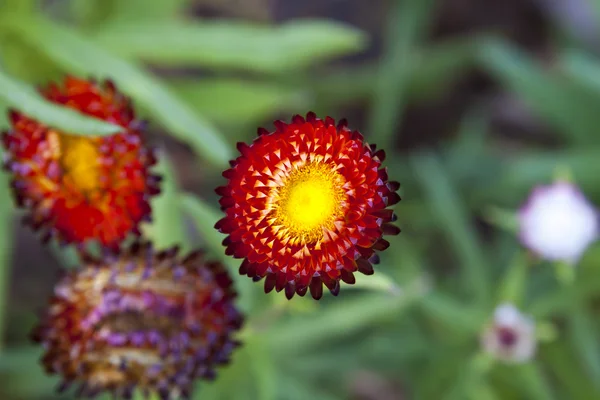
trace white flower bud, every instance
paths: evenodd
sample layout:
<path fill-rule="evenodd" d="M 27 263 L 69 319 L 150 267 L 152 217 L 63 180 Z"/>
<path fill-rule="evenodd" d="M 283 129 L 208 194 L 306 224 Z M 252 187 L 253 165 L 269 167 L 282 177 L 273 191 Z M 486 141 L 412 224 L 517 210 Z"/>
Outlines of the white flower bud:
<path fill-rule="evenodd" d="M 481 337 L 481 344 L 484 351 L 505 362 L 512 363 L 522 363 L 531 359 L 535 353 L 536 348 L 535 327 L 534 321 L 529 317 L 521 314 L 519 310 L 511 304 L 503 304 L 496 307 L 493 320 L 484 330 Z"/>
<path fill-rule="evenodd" d="M 579 260 L 591 243 L 597 239 L 599 229 L 598 222 L 598 215 L 595 209 L 587 200 L 583 194 L 575 185 L 565 182 L 558 182 L 551 185 L 538 187 L 534 189 L 526 203 L 519 211 L 519 234 L 522 244 L 542 258 L 551 261 L 562 261 L 574 264 Z"/>

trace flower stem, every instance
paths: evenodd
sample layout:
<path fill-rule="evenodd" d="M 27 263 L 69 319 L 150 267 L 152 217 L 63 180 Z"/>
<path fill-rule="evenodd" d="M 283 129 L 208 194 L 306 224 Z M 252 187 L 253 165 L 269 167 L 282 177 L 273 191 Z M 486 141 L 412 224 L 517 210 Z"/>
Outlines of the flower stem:
<path fill-rule="evenodd" d="M 13 235 L 11 235 L 12 223 L 12 205 L 8 190 L 4 189 L 0 191 L 0 351 L 3 346 L 1 339 L 4 334 L 5 325 L 7 316 L 7 301 L 10 278 L 12 239 Z M 6 174 L 0 174 L 0 187 L 8 187 L 8 180 Z"/>

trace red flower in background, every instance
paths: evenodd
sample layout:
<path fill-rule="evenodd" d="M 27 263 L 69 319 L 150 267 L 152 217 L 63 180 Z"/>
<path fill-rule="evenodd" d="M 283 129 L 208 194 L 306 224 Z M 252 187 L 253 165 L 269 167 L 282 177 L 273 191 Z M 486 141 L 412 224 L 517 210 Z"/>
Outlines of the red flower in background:
<path fill-rule="evenodd" d="M 123 132 L 107 137 L 76 136 L 48 127 L 17 111 L 9 113 L 13 128 L 3 134 L 2 141 L 7 151 L 5 166 L 13 175 L 12 184 L 18 205 L 29 210 L 24 221 L 34 228 L 43 230 L 45 241 L 54 236 L 62 243 L 80 244 L 92 239 L 98 240 L 102 245 L 115 248 L 130 233 L 139 234 L 138 226 L 141 221 L 150 218 L 149 197 L 158 193 L 159 177 L 150 174 L 149 169 L 156 161 L 152 150 L 144 146 L 141 134 L 142 124 L 134 119 L 134 112 L 129 99 L 118 92 L 115 86 L 109 81 L 100 84 L 68 76 L 62 86 L 51 85 L 41 92 L 50 101 L 76 110 L 82 113 L 122 126 Z"/>
<path fill-rule="evenodd" d="M 146 396 L 155 394 L 162 399 L 190 398 L 195 379 L 214 379 L 216 367 L 229 361 L 230 354 L 238 344 L 231 336 L 242 327 L 243 318 L 233 303 L 236 296 L 228 273 L 220 263 L 203 261 L 201 253 L 193 253 L 182 259 L 176 256 L 176 249 L 155 254 L 149 244 L 136 244 L 117 259 L 98 260 L 89 258 L 83 268 L 69 272 L 56 286 L 48 309 L 40 324 L 34 331 L 33 338 L 44 345 L 43 365 L 48 373 L 61 375 L 62 381 L 59 392 L 75 385 L 78 396 L 94 396 L 108 391 L 118 398 L 131 399 L 136 388 Z"/>
<path fill-rule="evenodd" d="M 401 199 L 396 193 L 398 182 L 388 182 L 387 170 L 381 166 L 385 156 L 384 152 L 366 144 L 361 133 L 347 129 L 345 120 L 336 125 L 329 116 L 323 121 L 310 112 L 306 118 L 295 116 L 289 125 L 277 120 L 274 133 L 259 128 L 259 135 L 250 146 L 239 142 L 238 147 L 241 154 L 223 174 L 229 184 L 217 189 L 222 209 L 227 215 L 214 226 L 221 232 L 228 234 L 224 242 L 227 254 L 244 259 L 239 272 L 257 280 L 265 278 L 265 292 L 285 290 L 286 297 L 291 298 L 296 293 L 302 296 L 309 290 L 315 299 L 321 298 L 323 284 L 336 296 L 340 289 L 340 280 L 350 284 L 355 282 L 354 271 L 369 275 L 373 273 L 372 263 L 378 262 L 376 251 L 386 249 L 389 245 L 382 235 L 399 233 L 399 229 L 390 223 L 396 218 L 389 207 Z"/>

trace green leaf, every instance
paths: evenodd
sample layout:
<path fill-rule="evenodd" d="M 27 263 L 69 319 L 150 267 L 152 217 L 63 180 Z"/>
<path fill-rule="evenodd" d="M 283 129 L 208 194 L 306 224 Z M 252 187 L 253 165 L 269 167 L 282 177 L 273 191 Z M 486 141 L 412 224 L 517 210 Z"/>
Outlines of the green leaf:
<path fill-rule="evenodd" d="M 425 47 L 419 46 L 412 55 L 416 59 L 411 64 L 410 73 L 406 83 L 407 87 L 407 94 L 419 100 L 428 98 L 434 94 L 442 93 L 449 89 L 459 78 L 467 73 L 475 63 L 476 47 L 476 41 L 470 36 L 447 40 Z"/>
<path fill-rule="evenodd" d="M 348 299 L 338 299 L 327 307 L 321 309 L 317 314 L 313 313 L 296 317 L 284 323 L 274 327 L 266 333 L 271 347 L 275 353 L 285 352 L 289 353 L 301 353 L 314 346 L 342 336 L 347 337 L 382 320 L 393 318 L 399 318 L 402 313 L 429 290 L 422 278 L 417 278 L 407 286 L 401 295 L 395 296 L 376 294 L 363 295 Z"/>
<path fill-rule="evenodd" d="M 381 272 L 377 271 L 374 275 L 368 276 L 361 274 L 356 274 L 356 283 L 352 285 L 344 285 L 344 289 L 365 289 L 374 291 L 383 292 L 393 295 L 400 295 L 402 291 L 401 289 L 391 277 Z"/>
<path fill-rule="evenodd" d="M 548 151 L 544 152 L 534 151 L 523 153 L 505 159 L 503 168 L 495 181 L 491 184 L 477 189 L 477 197 L 481 197 L 481 201 L 497 203 L 502 200 L 507 206 L 510 202 L 510 207 L 514 207 L 515 203 L 523 201 L 533 186 L 539 184 L 553 181 L 556 166 L 566 166 L 572 171 L 574 179 L 586 194 L 600 194 L 599 188 L 597 184 L 597 178 L 600 173 L 600 165 L 597 161 L 600 153 L 600 148 L 586 146 L 580 148 L 558 151 Z"/>
<path fill-rule="evenodd" d="M 273 73 L 301 69 L 326 60 L 362 50 L 366 45 L 367 41 L 364 33 L 354 28 L 336 22 L 313 20 L 297 20 L 278 26 L 269 26 L 230 21 L 205 21 L 198 23 L 155 23 L 126 23 L 114 25 L 98 34 L 95 39 L 104 47 L 128 58 L 142 59 L 149 62 L 172 65 L 196 65 L 214 68 L 242 69 L 260 72 Z"/>
<path fill-rule="evenodd" d="M 518 306 L 522 306 L 526 290 L 528 270 L 528 255 L 519 249 L 518 253 L 506 270 L 506 271 L 500 282 L 498 292 L 498 302 L 508 302 Z"/>
<path fill-rule="evenodd" d="M 462 360 L 462 362 L 467 362 L 465 366 L 459 370 L 459 375 L 452 387 L 444 396 L 444 400 L 455 400 L 464 399 L 466 393 L 468 398 L 474 400 L 473 395 L 479 391 L 484 383 L 487 375 L 490 369 L 493 365 L 494 360 L 490 358 L 490 356 L 484 353 L 477 353 L 467 360 Z"/>
<path fill-rule="evenodd" d="M 445 92 L 461 76 L 467 72 L 474 63 L 475 47 L 473 38 L 460 38 L 431 45 L 425 48 L 414 48 L 411 54 L 411 60 L 408 64 L 409 70 L 405 79 L 407 102 L 429 100 Z M 358 66 L 342 68 L 338 66 L 320 76 L 310 73 L 298 78 L 298 86 L 315 92 L 316 96 L 325 103 L 346 104 L 371 98 L 377 90 L 380 90 L 378 85 L 374 85 L 373 79 L 383 67 L 382 65 L 366 64 Z M 294 77 L 286 77 L 286 79 L 295 81 Z"/>
<path fill-rule="evenodd" d="M 0 379 L 3 383 L 2 388 L 2 394 L 6 394 L 11 398 L 20 398 L 31 399 L 48 397 L 50 399 L 59 398 L 52 395 L 54 390 L 59 381 L 55 376 L 49 377 L 43 370 L 39 362 L 43 349 L 41 346 L 28 346 L 26 347 L 15 347 L 8 349 L 0 354 Z M 62 396 L 61 398 L 66 399 L 70 397 Z"/>
<path fill-rule="evenodd" d="M 0 100 L 0 130 L 3 130 L 8 128 L 10 124 L 9 125 L 8 116 L 8 109 L 1 99 Z M 0 154 L 2 153 L 2 149 L 0 147 Z"/>
<path fill-rule="evenodd" d="M 119 0 L 102 0 L 105 2 L 111 2 L 111 11 L 108 24 L 119 23 L 127 23 L 143 21 L 163 21 L 166 19 L 174 19 L 178 16 L 183 14 L 191 0 L 129 0 L 125 1 Z"/>
<path fill-rule="evenodd" d="M 440 292 L 434 292 L 423 298 L 419 305 L 424 314 L 442 325 L 445 331 L 456 333 L 452 337 L 458 336 L 458 334 L 472 336 L 476 335 L 481 330 L 486 319 L 487 315 L 480 311 L 478 305 L 466 304 L 444 294 Z"/>
<path fill-rule="evenodd" d="M 189 194 L 181 194 L 179 197 L 179 204 L 187 215 L 191 217 L 205 242 L 210 254 L 226 262 L 231 259 L 224 254 L 224 249 L 222 242 L 225 236 L 217 231 L 214 226 L 218 220 L 222 218 L 221 213 L 196 196 Z"/>
<path fill-rule="evenodd" d="M 565 395 L 556 397 L 567 399 L 579 399 L 598 398 L 600 391 L 595 387 L 595 383 L 583 372 L 575 354 L 574 355 L 566 341 L 558 341 L 550 346 L 546 346 L 542 354 L 542 359 L 546 368 L 551 372 L 555 381 Z"/>
<path fill-rule="evenodd" d="M 537 318 L 535 319 L 541 319 L 560 314 L 567 313 L 573 302 L 584 303 L 594 297 L 600 290 L 600 280 L 597 273 L 591 279 L 579 280 L 576 285 L 559 287 L 558 289 L 547 293 L 542 297 L 533 302 L 529 308 L 529 312 Z"/>
<path fill-rule="evenodd" d="M 560 67 L 568 74 L 570 78 L 581 83 L 583 87 L 587 87 L 600 95 L 600 76 L 597 75 L 600 73 L 600 60 L 593 58 L 590 54 L 579 51 L 572 50 L 570 51 L 564 52 L 560 58 Z"/>
<path fill-rule="evenodd" d="M 243 346 L 233 353 L 231 362 L 227 367 L 218 370 L 218 378 L 211 382 L 204 381 L 198 382 L 196 391 L 193 396 L 193 400 L 202 400 L 206 399 L 217 400 L 244 399 L 263 399 L 259 395 L 267 395 L 267 399 L 272 398 L 271 390 L 275 389 L 276 379 L 275 372 L 271 363 L 271 353 L 264 351 L 263 339 L 257 336 L 253 336 L 244 341 Z M 264 385 L 270 382 L 274 388 L 265 390 Z M 267 367 L 264 372 L 259 369 Z"/>
<path fill-rule="evenodd" d="M 255 302 L 255 296 L 259 290 L 251 279 L 236 272 L 239 267 L 239 261 L 226 255 L 222 243 L 225 236 L 216 230 L 214 226 L 217 221 L 222 218 L 222 214 L 204 201 L 196 196 L 189 194 L 180 194 L 179 199 L 179 204 L 183 211 L 192 221 L 202 237 L 203 241 L 203 245 L 209 255 L 221 261 L 229 267 L 237 290 L 244 301 L 240 306 L 244 311 L 251 310 Z"/>
<path fill-rule="evenodd" d="M 119 126 L 86 116 L 74 110 L 64 107 L 56 105 L 45 100 L 35 91 L 30 87 L 8 76 L 0 70 L 0 97 L 4 103 L 10 107 L 19 111 L 49 126 L 74 135 L 99 136 L 106 136 L 120 132 L 123 129 Z"/>
<path fill-rule="evenodd" d="M 598 335 L 597 327 L 594 324 L 592 315 L 580 305 L 572 307 L 569 317 L 570 327 L 570 333 L 569 338 L 572 349 L 576 352 L 577 356 L 584 367 L 590 381 L 593 382 L 595 387 L 600 390 L 600 346 L 597 339 Z"/>
<path fill-rule="evenodd" d="M 248 122 L 262 121 L 277 113 L 283 112 L 296 113 L 300 109 L 307 109 L 310 98 L 306 92 L 279 84 L 227 78 L 208 78 L 197 81 L 186 79 L 181 79 L 169 82 L 171 87 L 181 98 L 186 100 L 197 112 L 209 119 L 221 124 L 235 125 Z"/>
<path fill-rule="evenodd" d="M 148 237 L 156 248 L 160 250 L 175 246 L 179 246 L 185 251 L 190 250 L 190 244 L 189 235 L 186 234 L 186 227 L 184 224 L 184 218 L 179 199 L 177 177 L 173 165 L 166 152 L 162 151 L 158 156 L 159 162 L 154 172 L 162 177 L 161 188 L 161 193 L 152 199 L 151 203 L 152 209 L 152 223 L 148 225 L 142 225 L 144 236 Z"/>
<path fill-rule="evenodd" d="M 439 220 L 441 227 L 457 253 L 462 269 L 463 281 L 478 300 L 477 304 L 483 305 L 490 297 L 490 285 L 486 271 L 489 265 L 478 237 L 472 225 L 468 211 L 462 200 L 456 192 L 443 166 L 433 154 L 427 153 L 411 156 L 411 165 L 416 178 L 421 185 L 432 210 Z"/>
<path fill-rule="evenodd" d="M 8 189 L 9 183 L 8 174 L 0 172 L 0 208 L 0 338 L 3 338 L 5 324 L 7 319 L 7 301 L 9 292 L 12 261 L 13 237 L 12 231 L 13 229 L 13 213 L 12 198 Z M 4 348 L 4 344 L 0 341 L 0 352 Z"/>
<path fill-rule="evenodd" d="M 519 222 L 517 212 L 512 210 L 508 210 L 493 206 L 489 206 L 484 209 L 482 215 L 486 222 L 500 229 L 504 230 L 513 234 L 517 234 L 519 229 Z"/>
<path fill-rule="evenodd" d="M 174 95 L 167 87 L 145 71 L 133 64 L 113 55 L 89 40 L 68 29 L 43 19 L 16 19 L 2 22 L 65 68 L 84 74 L 91 74 L 98 78 L 111 78 L 126 92 L 146 107 L 169 131 L 173 136 L 190 146 L 208 161 L 221 168 L 226 166 L 228 161 L 232 158 L 232 151 L 221 136 L 209 123 L 193 112 L 191 108 Z"/>
<path fill-rule="evenodd" d="M 515 376 L 521 381 L 522 392 L 527 393 L 526 398 L 534 400 L 550 400 L 554 399 L 553 391 L 539 364 L 535 363 L 528 363 L 521 365 L 515 367 Z"/>
<path fill-rule="evenodd" d="M 486 381 L 479 382 L 473 383 L 472 387 L 469 390 L 469 399 L 474 400 L 500 400 L 501 398 L 494 390 L 492 386 Z"/>
<path fill-rule="evenodd" d="M 370 115 L 369 128 L 372 140 L 384 148 L 388 147 L 397 128 L 398 121 L 406 102 L 406 93 L 412 65 L 414 61 L 412 54 L 415 44 L 425 32 L 430 13 L 433 9 L 434 0 L 407 0 L 403 1 L 396 1 L 390 15 L 387 36 L 388 48 L 381 62 L 380 70 L 376 77 L 376 90 L 374 94 L 373 103 Z"/>
<path fill-rule="evenodd" d="M 564 77 L 545 69 L 527 55 L 501 39 L 488 39 L 480 42 L 479 59 L 483 67 L 497 78 L 537 113 L 557 128 L 566 138 L 578 143 L 597 143 L 596 136 L 592 134 L 600 122 L 600 116 L 588 93 L 575 85 Z"/>

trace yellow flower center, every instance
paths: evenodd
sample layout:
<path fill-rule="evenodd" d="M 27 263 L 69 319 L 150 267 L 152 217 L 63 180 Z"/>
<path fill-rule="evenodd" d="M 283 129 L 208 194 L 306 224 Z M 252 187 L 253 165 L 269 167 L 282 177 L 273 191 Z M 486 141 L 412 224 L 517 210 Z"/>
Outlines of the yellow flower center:
<path fill-rule="evenodd" d="M 63 169 L 64 179 L 79 189 L 86 194 L 98 189 L 100 172 L 99 169 L 99 153 L 94 139 L 60 133 L 55 136 L 55 140 L 58 145 L 58 151 L 59 161 Z"/>
<path fill-rule="evenodd" d="M 345 196 L 342 188 L 343 178 L 328 165 L 321 163 L 315 162 L 306 165 L 292 172 L 285 180 L 279 192 L 279 200 L 276 207 L 276 218 L 279 224 L 288 229 L 292 234 L 303 242 L 315 242 L 322 238 L 324 228 L 332 228 L 334 222 L 342 213 L 342 202 Z"/>

